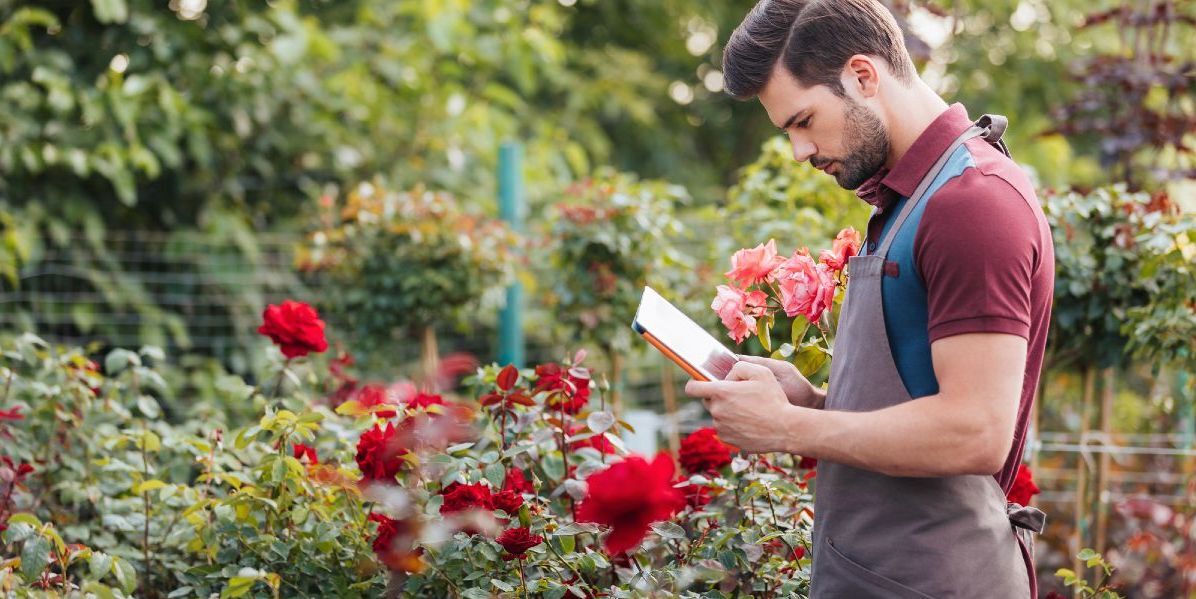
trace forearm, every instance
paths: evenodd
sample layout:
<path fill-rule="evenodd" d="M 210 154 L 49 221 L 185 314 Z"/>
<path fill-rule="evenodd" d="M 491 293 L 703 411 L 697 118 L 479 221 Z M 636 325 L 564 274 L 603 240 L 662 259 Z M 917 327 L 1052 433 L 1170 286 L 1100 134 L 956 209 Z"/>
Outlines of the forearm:
<path fill-rule="evenodd" d="M 872 412 L 849 412 L 793 408 L 785 414 L 785 451 L 895 476 L 922 477 L 968 474 L 991 474 L 998 471 L 1012 441 L 1011 435 L 1004 435 L 1002 425 L 961 407 L 959 402 L 938 394 Z"/>

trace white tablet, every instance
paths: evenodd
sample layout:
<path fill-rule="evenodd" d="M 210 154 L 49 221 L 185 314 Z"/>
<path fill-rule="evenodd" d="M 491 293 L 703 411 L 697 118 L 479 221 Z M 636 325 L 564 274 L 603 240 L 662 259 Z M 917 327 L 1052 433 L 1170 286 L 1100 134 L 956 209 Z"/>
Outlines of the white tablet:
<path fill-rule="evenodd" d="M 701 327 L 650 287 L 645 288 L 631 327 L 666 356 L 697 380 L 724 380 L 738 359 L 737 355 L 728 349 Z"/>

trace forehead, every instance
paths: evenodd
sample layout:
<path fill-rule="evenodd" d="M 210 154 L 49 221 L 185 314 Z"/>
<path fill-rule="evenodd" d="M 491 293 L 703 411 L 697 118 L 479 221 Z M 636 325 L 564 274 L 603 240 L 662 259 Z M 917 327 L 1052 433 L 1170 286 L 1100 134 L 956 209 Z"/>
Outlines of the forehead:
<path fill-rule="evenodd" d="M 761 90 L 758 97 L 773 125 L 779 128 L 792 116 L 841 100 L 825 85 L 804 86 L 787 70 L 778 63 L 767 83 Z"/>

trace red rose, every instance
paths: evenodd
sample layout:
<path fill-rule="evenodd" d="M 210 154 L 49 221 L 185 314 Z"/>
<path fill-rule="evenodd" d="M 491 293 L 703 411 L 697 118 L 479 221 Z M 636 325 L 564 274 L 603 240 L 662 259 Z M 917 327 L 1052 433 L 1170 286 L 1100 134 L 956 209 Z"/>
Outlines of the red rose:
<path fill-rule="evenodd" d="M 362 473 L 362 480 L 379 481 L 394 484 L 396 475 L 402 468 L 405 462 L 403 456 L 408 451 L 400 445 L 397 438 L 397 431 L 392 423 L 388 423 L 385 429 L 378 425 L 362 434 L 357 445 L 356 461 Z"/>
<path fill-rule="evenodd" d="M 446 514 L 455 513 L 472 509 L 490 509 L 492 493 L 488 486 L 483 483 L 465 484 L 454 482 L 444 488 L 440 493 L 443 497 L 443 502 L 440 508 L 440 514 Z"/>
<path fill-rule="evenodd" d="M 695 431 L 682 440 L 679 449 L 679 460 L 684 469 L 691 474 L 714 472 L 731 463 L 731 454 L 738 449 L 724 443 L 718 438 L 715 429 L 706 426 Z"/>
<path fill-rule="evenodd" d="M 517 492 L 509 490 L 504 490 L 492 495 L 490 499 L 490 507 L 493 509 L 500 509 L 510 515 L 516 514 L 524 502 L 523 498 Z"/>
<path fill-rule="evenodd" d="M 446 405 L 441 395 L 420 392 L 404 402 L 408 408 L 417 409 L 422 409 L 426 410 L 429 406 L 436 405 Z"/>
<path fill-rule="evenodd" d="M 803 457 L 799 460 L 798 468 L 803 469 L 807 469 L 811 470 L 816 468 L 817 464 L 817 458 Z"/>
<path fill-rule="evenodd" d="M 261 334 L 270 337 L 288 359 L 304 356 L 312 352 L 323 353 L 328 347 L 324 332 L 325 323 L 319 319 L 316 311 L 308 304 L 287 299 L 280 306 L 270 305 L 263 311 L 263 324 L 256 330 Z"/>
<path fill-rule="evenodd" d="M 0 410 L 0 421 L 19 421 L 24 419 L 24 415 L 20 414 L 21 406 L 16 406 L 8 410 Z"/>
<path fill-rule="evenodd" d="M 304 455 L 309 459 L 312 464 L 319 464 L 317 454 L 314 448 L 298 443 L 293 445 L 293 456 L 297 459 L 301 459 Z"/>
<path fill-rule="evenodd" d="M 604 434 L 599 433 L 591 437 L 571 442 L 569 445 L 570 449 L 577 449 L 583 447 L 591 447 L 604 454 L 616 454 L 615 446 L 606 438 Z M 588 427 L 580 425 L 569 426 L 568 435 L 572 436 L 584 432 L 589 431 Z"/>
<path fill-rule="evenodd" d="M 506 474 L 502 488 L 505 491 L 509 490 L 518 493 L 523 493 L 534 494 L 535 492 L 531 482 L 527 480 L 522 470 L 517 468 L 510 468 Z"/>
<path fill-rule="evenodd" d="M 359 390 L 356 397 L 356 401 L 364 407 L 368 409 L 377 408 L 383 406 L 391 406 L 395 405 L 385 387 L 375 384 L 367 384 Z M 374 414 L 378 417 L 387 419 L 392 418 L 397 415 L 397 410 L 392 408 L 384 408 L 374 410 Z"/>
<path fill-rule="evenodd" d="M 659 453 L 651 463 L 638 456 L 631 456 L 589 476 L 587 495 L 577 508 L 577 521 L 594 522 L 612 528 L 604 543 L 607 551 L 611 555 L 624 552 L 638 545 L 647 533 L 651 523 L 668 519 L 687 505 L 683 492 L 673 486 L 674 465 L 670 455 Z"/>
<path fill-rule="evenodd" d="M 1007 494 L 1007 501 L 1019 504 L 1023 506 L 1028 506 L 1032 496 L 1040 493 L 1040 489 L 1034 483 L 1031 470 L 1024 464 L 1019 464 L 1019 468 L 1017 472 L 1012 486 Z"/>
<path fill-rule="evenodd" d="M 420 556 L 422 549 L 416 547 L 413 551 L 411 546 L 417 532 L 412 521 L 408 520 L 396 520 L 377 513 L 372 513 L 368 515 L 369 520 L 378 523 L 376 536 L 372 543 L 372 547 L 379 559 L 391 569 L 404 571 L 410 573 L 417 573 L 423 569 L 423 564 Z"/>
<path fill-rule="evenodd" d="M 554 410 L 560 410 L 568 414 L 576 414 L 587 404 L 590 397 L 590 377 L 587 369 L 576 367 L 564 371 L 559 364 L 552 363 L 538 365 L 535 370 L 537 377 L 535 391 L 549 393 L 546 402 L 548 406 Z"/>
<path fill-rule="evenodd" d="M 504 550 L 508 555 L 503 556 L 503 560 L 520 559 L 525 558 L 527 550 L 543 542 L 543 538 L 538 535 L 532 535 L 527 527 L 520 527 L 506 530 L 497 538 L 497 542 L 503 546 Z"/>

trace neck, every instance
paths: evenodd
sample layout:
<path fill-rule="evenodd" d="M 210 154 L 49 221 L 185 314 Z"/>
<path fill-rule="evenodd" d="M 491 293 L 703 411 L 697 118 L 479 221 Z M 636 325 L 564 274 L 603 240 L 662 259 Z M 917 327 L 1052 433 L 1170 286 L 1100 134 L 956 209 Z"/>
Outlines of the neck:
<path fill-rule="evenodd" d="M 934 120 L 948 108 L 948 104 L 943 100 L 919 78 L 911 87 L 894 89 L 895 95 L 888 104 L 886 117 L 889 125 L 890 149 L 885 166 L 891 169 L 905 154 L 922 133 L 931 125 Z"/>

